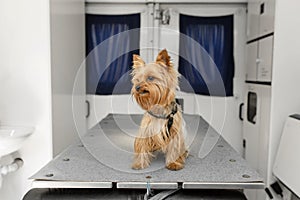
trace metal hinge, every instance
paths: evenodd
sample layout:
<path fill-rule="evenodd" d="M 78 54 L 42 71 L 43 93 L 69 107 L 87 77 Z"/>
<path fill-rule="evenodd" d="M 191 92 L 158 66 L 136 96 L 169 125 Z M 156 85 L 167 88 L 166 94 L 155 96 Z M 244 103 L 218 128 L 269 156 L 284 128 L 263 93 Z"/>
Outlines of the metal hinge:
<path fill-rule="evenodd" d="M 158 9 L 156 10 L 155 11 L 155 17 L 154 15 L 155 20 L 159 20 L 160 22 L 160 24 L 167 25 L 169 25 L 170 21 L 170 10 L 168 9 L 163 10 L 159 9 Z"/>

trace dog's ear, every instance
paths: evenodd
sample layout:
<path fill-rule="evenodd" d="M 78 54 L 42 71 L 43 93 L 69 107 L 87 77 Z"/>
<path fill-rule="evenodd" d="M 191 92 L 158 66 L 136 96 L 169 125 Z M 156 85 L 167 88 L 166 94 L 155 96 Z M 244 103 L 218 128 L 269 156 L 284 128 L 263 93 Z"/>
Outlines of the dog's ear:
<path fill-rule="evenodd" d="M 136 69 L 138 67 L 145 66 L 145 62 L 143 61 L 141 57 L 135 54 L 133 54 L 133 68 Z"/>
<path fill-rule="evenodd" d="M 166 49 L 162 49 L 164 50 L 160 51 L 156 59 L 156 63 L 162 63 L 166 65 L 168 67 L 172 66 L 170 62 L 170 55 L 169 57 L 168 53 Z"/>

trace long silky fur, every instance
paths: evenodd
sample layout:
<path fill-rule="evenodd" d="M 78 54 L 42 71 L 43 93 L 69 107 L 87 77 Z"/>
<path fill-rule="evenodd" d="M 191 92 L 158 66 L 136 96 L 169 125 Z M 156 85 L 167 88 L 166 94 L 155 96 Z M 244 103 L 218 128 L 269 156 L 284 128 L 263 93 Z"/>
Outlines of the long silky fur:
<path fill-rule="evenodd" d="M 135 140 L 134 146 L 135 156 L 133 166 L 134 169 L 141 169 L 149 166 L 151 161 L 154 157 L 153 152 L 159 150 L 166 154 L 166 168 L 173 170 L 178 170 L 183 168 L 187 152 L 184 139 L 183 130 L 183 122 L 180 107 L 178 111 L 173 118 L 174 121 L 169 131 L 168 126 L 168 120 L 154 117 L 146 112 L 143 117 L 138 134 Z M 146 111 L 149 111 L 157 106 L 158 109 L 163 108 L 162 114 L 166 116 L 172 112 L 172 104 L 175 100 L 175 92 L 178 85 L 178 73 L 174 68 L 165 49 L 159 53 L 159 54 L 155 63 L 146 64 L 139 56 L 135 55 L 133 64 L 132 79 L 133 86 L 131 92 L 140 106 Z M 153 76 L 155 80 L 151 81 L 147 80 L 148 76 Z M 139 91 L 136 90 L 136 86 L 140 87 Z M 146 91 L 144 93 L 140 91 Z"/>

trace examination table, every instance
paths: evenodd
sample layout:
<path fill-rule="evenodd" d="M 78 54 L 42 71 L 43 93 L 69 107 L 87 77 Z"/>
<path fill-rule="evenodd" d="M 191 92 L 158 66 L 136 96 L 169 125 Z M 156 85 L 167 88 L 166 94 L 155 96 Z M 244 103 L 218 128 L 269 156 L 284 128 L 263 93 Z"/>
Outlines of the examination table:
<path fill-rule="evenodd" d="M 145 192 L 150 199 L 235 199 L 246 199 L 241 190 L 246 189 L 264 189 L 263 180 L 257 172 L 249 166 L 245 160 L 199 115 L 193 115 L 183 114 L 186 133 L 186 143 L 189 149 L 189 155 L 184 169 L 177 171 L 170 171 L 164 167 L 164 156 L 158 153 L 148 169 L 136 170 L 130 169 L 133 157 L 133 147 L 134 137 L 137 133 L 142 116 L 137 114 L 130 115 L 126 114 L 109 114 L 98 124 L 81 137 L 81 141 L 69 147 L 51 161 L 31 178 L 33 180 L 32 189 L 24 196 L 23 200 L 82 199 L 144 199 Z"/>

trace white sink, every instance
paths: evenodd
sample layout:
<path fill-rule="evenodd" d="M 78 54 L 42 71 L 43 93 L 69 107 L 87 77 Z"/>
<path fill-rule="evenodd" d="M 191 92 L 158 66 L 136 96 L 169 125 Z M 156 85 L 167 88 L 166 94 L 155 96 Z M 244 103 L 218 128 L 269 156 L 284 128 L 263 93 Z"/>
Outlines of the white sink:
<path fill-rule="evenodd" d="M 25 140 L 34 132 L 34 128 L 32 127 L 18 126 L 0 126 L 0 158 L 4 156 L 12 153 L 20 149 L 22 146 Z"/>

